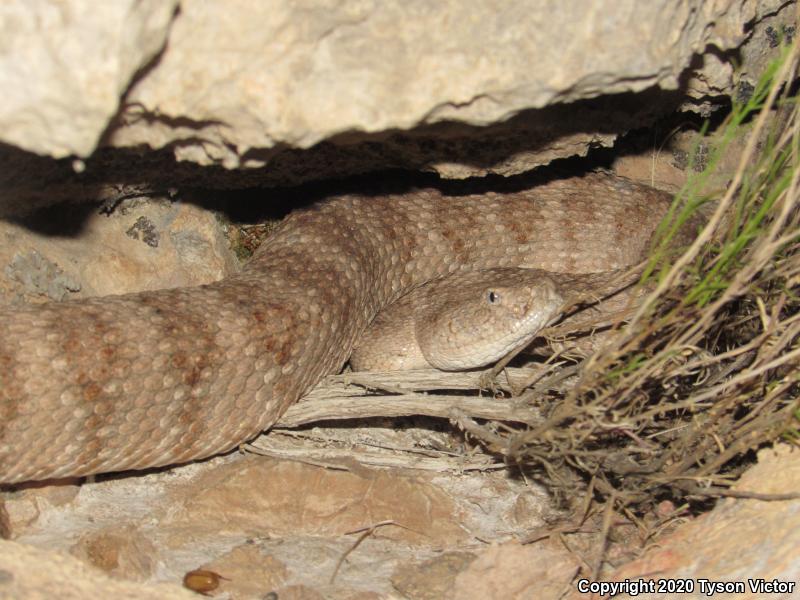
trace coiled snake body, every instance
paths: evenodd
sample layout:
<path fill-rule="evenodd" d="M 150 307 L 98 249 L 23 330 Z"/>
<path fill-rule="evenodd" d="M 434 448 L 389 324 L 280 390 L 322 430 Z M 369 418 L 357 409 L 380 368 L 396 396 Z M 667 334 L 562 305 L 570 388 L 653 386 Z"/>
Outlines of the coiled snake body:
<path fill-rule="evenodd" d="M 227 450 L 267 429 L 285 410 L 321 378 L 342 368 L 355 342 L 380 309 L 411 289 L 451 272 L 498 267 L 529 267 L 569 273 L 592 273 L 621 268 L 641 260 L 653 230 L 668 208 L 668 195 L 614 176 L 599 173 L 555 181 L 522 192 L 449 197 L 428 189 L 401 196 L 335 198 L 291 214 L 265 242 L 241 273 L 210 285 L 0 310 L 0 482 L 6 483 L 159 466 L 210 456 Z"/>

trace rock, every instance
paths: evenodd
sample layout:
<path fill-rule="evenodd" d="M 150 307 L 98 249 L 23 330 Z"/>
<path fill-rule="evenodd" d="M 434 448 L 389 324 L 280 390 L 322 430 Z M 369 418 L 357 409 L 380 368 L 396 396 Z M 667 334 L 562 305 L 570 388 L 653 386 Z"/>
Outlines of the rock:
<path fill-rule="evenodd" d="M 699 59 L 686 83 L 687 101 L 680 106 L 681 111 L 697 112 L 706 117 L 719 107 L 718 99 L 726 96 L 741 103 L 746 102 L 771 61 L 777 56 L 777 50 L 781 42 L 792 43 L 796 35 L 796 3 L 783 0 L 762 0 L 755 4 L 756 14 L 751 25 L 742 26 L 746 37 L 737 52 L 735 62 L 722 52 L 708 51 Z M 735 25 L 731 22 L 728 27 Z"/>
<path fill-rule="evenodd" d="M 349 470 L 325 469 L 291 461 L 235 454 L 148 474 L 104 478 L 79 486 L 38 486 L 5 495 L 8 507 L 20 514 L 11 529 L 17 541 L 78 556 L 117 578 L 180 582 L 186 573 L 200 569 L 221 575 L 218 590 L 235 598 L 261 598 L 273 591 L 279 594 L 321 593 L 325 598 L 363 600 L 391 596 L 393 583 L 407 592 L 441 589 L 440 580 L 452 582 L 478 544 L 473 540 L 508 540 L 542 524 L 547 499 L 534 487 L 499 473 L 460 474 L 376 470 L 348 462 Z M 347 437 L 357 446 L 362 436 L 350 429 Z M 401 447 L 411 445 L 399 436 L 394 441 Z"/>
<path fill-rule="evenodd" d="M 0 212 L 51 204 L 66 198 L 114 199 L 118 188 L 143 186 L 224 189 L 289 184 L 385 169 L 433 171 L 447 178 L 518 174 L 565 157 L 586 155 L 591 148 L 611 146 L 621 133 L 648 125 L 679 108 L 709 115 L 731 97 L 747 98 L 764 66 L 778 54 L 778 42 L 794 35 L 795 2 L 782 0 L 689 0 L 677 6 L 669 0 L 593 3 L 593 11 L 555 1 L 506 3 L 487 0 L 465 6 L 460 3 L 392 2 L 331 5 L 325 0 L 304 3 L 183 0 L 164 52 L 137 72 L 115 117 L 107 110 L 87 124 L 91 112 L 83 105 L 93 99 L 94 66 L 98 60 L 91 41 L 76 44 L 75 55 L 84 49 L 91 57 L 74 63 L 74 78 L 47 77 L 51 58 L 33 24 L 17 35 L 30 54 L 44 57 L 44 74 L 7 69 L 5 86 L 27 102 L 26 109 L 41 127 L 25 126 L 17 112 L 0 113 L 0 140 L 55 157 L 73 152 L 87 159 L 51 161 L 0 145 Z M 152 56 L 157 32 L 166 35 L 174 1 L 158 3 L 138 38 L 110 18 L 102 35 L 74 33 L 75 22 L 66 20 L 58 36 L 105 40 L 143 40 L 131 57 Z M 16 0 L 3 6 L 8 15 L 47 13 L 46 3 Z M 50 94 L 41 102 L 31 88 Z M 133 10 L 132 24 L 146 11 Z M 196 169 L 194 163 L 215 168 Z"/>
<path fill-rule="evenodd" d="M 48 600 L 55 597 L 64 600 L 84 600 L 88 598 L 113 598 L 121 600 L 197 600 L 196 594 L 173 584 L 148 584 L 114 580 L 99 570 L 89 566 L 79 559 L 53 551 L 38 549 L 28 545 L 9 541 L 0 541 L 0 599 Z"/>
<path fill-rule="evenodd" d="M 0 42 L 0 87 L 3 91 L 3 99 L 0 103 L 0 121 L 3 141 L 37 153 L 60 157 L 76 154 L 84 157 L 93 151 L 113 116 L 117 113 L 121 96 L 138 72 L 150 62 L 164 46 L 178 0 L 116 0 L 112 2 L 86 2 L 82 0 L 65 0 L 54 3 L 46 0 L 13 0 L 0 5 L 0 30 L 4 33 Z"/>
<path fill-rule="evenodd" d="M 120 528 L 108 528 L 98 531 L 92 531 L 82 536 L 76 544 L 71 548 L 70 553 L 75 556 L 102 570 L 119 578 L 137 581 L 143 581 L 152 575 L 155 567 L 155 548 L 149 540 L 132 526 L 128 525 Z"/>
<path fill-rule="evenodd" d="M 325 596 L 311 588 L 303 585 L 293 585 L 291 586 L 287 586 L 276 592 L 274 597 L 278 600 L 325 600 Z M 267 598 L 267 600 L 272 600 L 272 598 Z"/>
<path fill-rule="evenodd" d="M 82 285 L 72 278 L 64 274 L 63 270 L 55 263 L 41 256 L 36 249 L 32 249 L 25 254 L 14 254 L 14 257 L 4 270 L 6 277 L 21 284 L 24 292 L 43 295 L 52 300 L 59 301 L 63 300 L 68 293 L 76 293 L 80 291 Z"/>
<path fill-rule="evenodd" d="M 398 525 L 380 528 L 380 537 L 414 543 L 451 544 L 465 537 L 455 506 L 447 494 L 424 477 L 404 477 L 382 472 L 365 470 L 363 474 L 332 471 L 295 463 L 258 458 L 234 463 L 206 474 L 195 481 L 192 489 L 184 489 L 171 502 L 173 509 L 161 522 L 162 526 L 175 532 L 170 543 L 174 545 L 186 542 L 185 536 L 197 537 L 209 533 L 219 534 L 230 529 L 255 535 L 267 530 L 272 535 L 331 535 L 340 536 L 390 520 Z"/>
<path fill-rule="evenodd" d="M 115 294 L 151 289 L 197 285 L 217 280 L 237 269 L 238 263 L 229 247 L 221 226 L 213 214 L 189 203 L 161 200 L 127 202 L 108 214 L 91 207 L 62 207 L 59 211 L 15 222 L 0 221 L 0 237 L 6 240 L 0 247 L 0 265 L 4 266 L 0 280 L 0 299 L 13 303 Z M 74 236 L 51 236 L 47 219 L 55 220 L 64 232 L 73 230 Z"/>
<path fill-rule="evenodd" d="M 406 598 L 413 600 L 438 600 L 447 597 L 452 588 L 455 577 L 469 566 L 476 558 L 476 554 L 454 551 L 456 552 L 447 552 L 419 564 L 411 563 L 404 564 L 394 571 L 391 578 L 393 586 Z"/>
<path fill-rule="evenodd" d="M 746 592 L 734 595 L 741 600 L 767 598 L 781 599 L 796 598 L 800 588 L 800 561 L 797 550 L 800 546 L 800 500 L 766 501 L 754 499 L 727 498 L 723 500 L 710 512 L 683 524 L 671 534 L 660 539 L 644 556 L 621 567 L 611 574 L 601 577 L 605 582 L 643 579 L 690 579 L 695 586 L 692 594 L 680 593 L 646 593 L 635 596 L 641 600 L 677 600 L 689 597 L 710 597 L 700 590 L 700 579 L 716 582 L 742 582 Z M 800 464 L 796 448 L 784 447 L 762 449 L 758 454 L 759 463 L 747 471 L 732 489 L 768 494 L 796 493 L 800 487 Z M 785 582 L 794 584 L 793 591 L 772 593 L 753 593 L 747 579 Z M 574 591 L 568 598 L 577 600 L 586 596 Z M 633 598 L 625 593 L 614 598 Z"/>
<path fill-rule="evenodd" d="M 0 113 L 4 141 L 41 153 L 88 156 L 105 130 L 103 143 L 119 146 L 173 147 L 177 158 L 207 165 L 258 167 L 269 163 L 281 170 L 278 150 L 315 147 L 327 139 L 336 148 L 357 147 L 360 154 L 372 155 L 370 168 L 406 165 L 431 143 L 460 146 L 460 153 L 413 161 L 455 178 L 489 172 L 512 174 L 569 154 L 584 153 L 589 145 L 610 145 L 616 132 L 592 130 L 589 120 L 552 133 L 553 118 L 522 116 L 525 111 L 651 88 L 676 89 L 691 61 L 712 46 L 723 52 L 738 47 L 748 36 L 742 25 L 776 10 L 777 0 L 688 1 L 677 7 L 669 0 L 644 3 L 628 0 L 595 4 L 592 11 L 555 1 L 510 3 L 487 0 L 464 7 L 463 3 L 393 2 L 332 5 L 326 0 L 305 3 L 184 0 L 170 30 L 174 2 L 113 3 L 83 15 L 76 0 L 59 14 L 49 4 L 19 0 L 5 7 L 7 22 L 17 23 L 17 51 L 6 59 L 37 66 L 33 72 L 7 68 L 3 88 L 15 91 L 5 115 Z M 493 150 L 466 141 L 483 127 L 502 123 L 518 114 L 534 142 L 524 149 L 506 141 Z M 44 39 L 60 39 L 70 52 L 57 63 Z M 159 50 L 169 30 L 169 45 L 158 61 L 133 76 Z M 405 150 L 406 161 L 398 153 L 374 152 L 374 145 L 385 143 Z M 111 122 L 120 93 L 133 81 L 120 114 Z M 55 64 L 71 66 L 70 77 L 54 76 Z M 725 70 L 710 57 L 707 66 L 718 73 Z M 414 130 L 410 138 L 391 133 Z M 294 176 L 306 180 L 313 172 Z M 486 157 L 474 155 L 483 147 Z"/>
<path fill-rule="evenodd" d="M 234 600 L 240 598 L 264 598 L 267 594 L 283 585 L 288 575 L 287 567 L 281 561 L 270 555 L 264 553 L 256 544 L 249 543 L 238 546 L 208 564 L 203 565 L 202 569 L 217 573 L 225 578 L 220 581 L 219 592 L 229 592 Z"/>
<path fill-rule="evenodd" d="M 78 494 L 80 488 L 75 484 L 64 483 L 60 485 L 45 485 L 35 484 L 28 488 L 11 493 L 5 494 L 2 500 L 3 510 L 3 526 L 5 538 L 14 538 L 21 531 L 35 523 L 43 512 L 67 505 L 73 501 Z"/>
<path fill-rule="evenodd" d="M 513 543 L 491 546 L 483 552 L 470 564 L 468 568 L 456 576 L 451 597 L 460 600 L 495 598 L 502 598 L 512 600 L 526 600 L 532 598 L 547 600 L 560 598 L 569 587 L 571 579 L 581 565 L 575 555 L 570 553 L 559 543 L 549 540 L 538 544 L 524 545 Z"/>
<path fill-rule="evenodd" d="M 179 141 L 175 148 L 178 159 L 230 167 L 265 165 L 265 151 L 279 145 L 305 149 L 327 139 L 346 145 L 355 133 L 400 130 L 446 122 L 483 126 L 500 122 L 524 110 L 657 86 L 674 90 L 693 56 L 713 44 L 724 50 L 737 46 L 746 37 L 740 26 L 755 17 L 756 2 L 731 1 L 711 3 L 694 0 L 676 8 L 670 0 L 645 3 L 627 0 L 571 10 L 559 1 L 508 3 L 487 0 L 464 7 L 461 2 L 394 2 L 333 5 L 325 1 L 261 5 L 248 2 L 205 2 L 186 0 L 171 32 L 169 48 L 157 66 L 132 88 L 122 124 L 110 133 L 109 142 L 123 146 L 143 144 L 156 148 Z"/>

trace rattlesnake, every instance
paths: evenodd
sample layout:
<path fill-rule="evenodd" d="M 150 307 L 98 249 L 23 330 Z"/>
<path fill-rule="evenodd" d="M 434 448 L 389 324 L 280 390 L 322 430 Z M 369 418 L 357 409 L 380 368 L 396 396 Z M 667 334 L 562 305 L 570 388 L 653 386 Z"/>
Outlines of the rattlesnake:
<path fill-rule="evenodd" d="M 206 457 L 231 449 L 273 424 L 285 409 L 325 376 L 342 368 L 359 336 L 380 310 L 410 290 L 448 274 L 479 269 L 522 267 L 577 274 L 616 270 L 641 260 L 653 231 L 669 205 L 669 195 L 604 173 L 592 173 L 506 194 L 448 196 L 431 189 L 377 197 L 341 196 L 289 214 L 241 272 L 211 285 L 80 300 L 0 310 L 0 481 L 6 483 L 166 465 Z"/>

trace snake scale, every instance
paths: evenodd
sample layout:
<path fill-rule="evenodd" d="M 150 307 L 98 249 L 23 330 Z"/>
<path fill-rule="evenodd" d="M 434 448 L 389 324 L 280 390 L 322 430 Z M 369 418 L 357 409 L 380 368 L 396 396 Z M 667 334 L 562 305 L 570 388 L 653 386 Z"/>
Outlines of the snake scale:
<path fill-rule="evenodd" d="M 335 197 L 291 213 L 262 245 L 241 272 L 213 284 L 0 310 L 0 482 L 9 483 L 168 465 L 223 453 L 272 425 L 287 408 L 325 376 L 342 368 L 359 336 L 381 309 L 408 291 L 450 273 L 498 267 L 523 267 L 570 273 L 593 273 L 621 268 L 641 260 L 654 229 L 669 205 L 669 195 L 612 175 L 593 173 L 510 193 L 450 196 L 429 188 L 401 195 Z"/>

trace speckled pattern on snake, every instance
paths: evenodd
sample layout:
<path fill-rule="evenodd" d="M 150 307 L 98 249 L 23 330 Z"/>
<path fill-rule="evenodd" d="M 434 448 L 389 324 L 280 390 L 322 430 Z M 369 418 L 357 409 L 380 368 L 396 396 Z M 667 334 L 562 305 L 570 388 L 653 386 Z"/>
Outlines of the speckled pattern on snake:
<path fill-rule="evenodd" d="M 607 174 L 593 173 L 507 194 L 446 196 L 435 190 L 421 190 L 399 196 L 333 198 L 289 215 L 240 273 L 210 285 L 0 310 L 0 481 L 7 483 L 169 465 L 225 452 L 269 427 L 287 408 L 325 376 L 342 368 L 355 342 L 380 309 L 409 290 L 447 273 L 480 268 L 524 266 L 574 274 L 614 270 L 639 261 L 670 200 L 666 194 Z"/>

